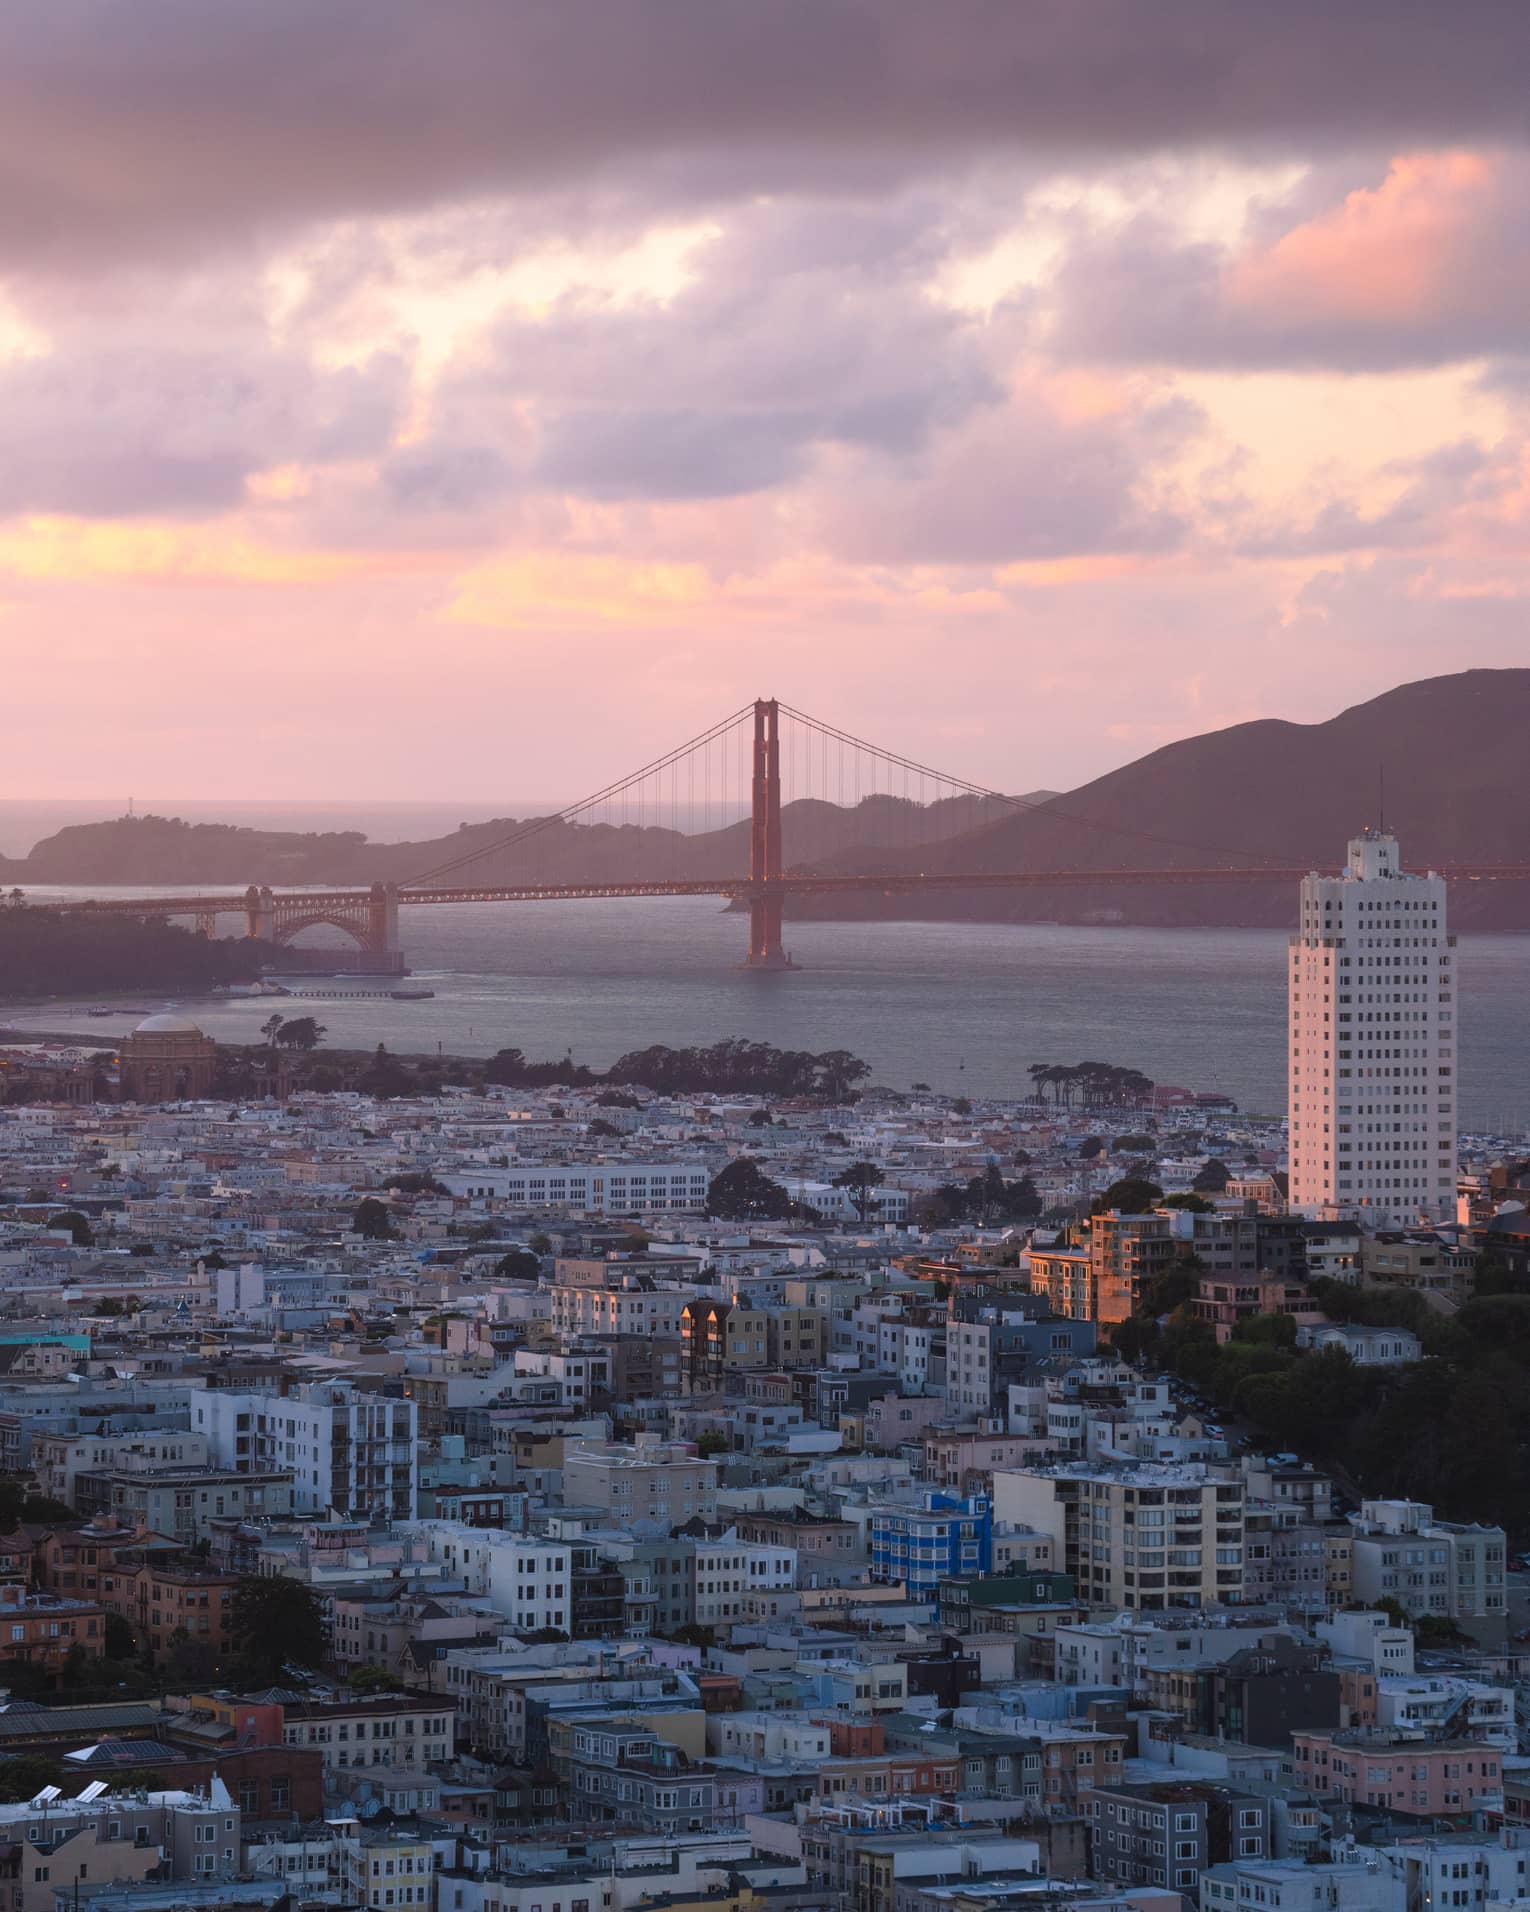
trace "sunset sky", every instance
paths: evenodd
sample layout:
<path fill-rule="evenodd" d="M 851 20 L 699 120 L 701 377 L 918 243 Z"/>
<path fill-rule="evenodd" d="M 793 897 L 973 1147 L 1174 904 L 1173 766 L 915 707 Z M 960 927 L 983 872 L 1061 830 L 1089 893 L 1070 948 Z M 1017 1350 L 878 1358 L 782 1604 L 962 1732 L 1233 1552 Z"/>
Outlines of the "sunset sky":
<path fill-rule="evenodd" d="M 1524 0 L 597 0 L 593 0 L 20 0 L 0 28 L 0 653 L 7 706 L 0 797 L 97 797 L 134 789 L 213 797 L 572 798 L 763 694 L 1003 788 L 1066 787 L 1177 737 L 1258 715 L 1313 721 L 1404 680 L 1474 665 L 1530 664 L 1530 5 Z"/>

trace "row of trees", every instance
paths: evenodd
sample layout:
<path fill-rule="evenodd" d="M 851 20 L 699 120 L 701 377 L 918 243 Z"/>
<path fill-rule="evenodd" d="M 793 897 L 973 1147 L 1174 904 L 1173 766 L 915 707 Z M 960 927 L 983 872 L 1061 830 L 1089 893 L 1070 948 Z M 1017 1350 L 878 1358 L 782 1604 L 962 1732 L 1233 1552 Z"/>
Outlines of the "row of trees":
<path fill-rule="evenodd" d="M 1154 1086 L 1153 1080 L 1137 1069 L 1086 1060 L 1073 1066 L 1038 1062 L 1027 1069 L 1037 1098 L 1045 1100 L 1049 1094 L 1054 1104 L 1063 1107 L 1078 1105 L 1085 1109 L 1140 1106 L 1150 1101 Z"/>
<path fill-rule="evenodd" d="M 996 1164 L 964 1184 L 955 1183 L 941 1186 L 927 1204 L 932 1221 L 969 1221 L 990 1227 L 1030 1219 L 1042 1213 L 1041 1199 L 1030 1177 L 1008 1182 Z M 727 1165 L 710 1183 L 706 1213 L 713 1218 L 737 1221 L 818 1220 L 818 1210 L 794 1199 L 784 1187 L 769 1177 L 754 1158 L 742 1157 Z M 835 1177 L 832 1185 L 850 1190 L 852 1203 L 863 1223 L 875 1215 L 875 1192 L 883 1177 L 875 1164 L 863 1161 L 853 1164 Z"/>
<path fill-rule="evenodd" d="M 517 1048 L 502 1049 L 485 1065 L 485 1081 L 516 1087 L 580 1086 L 608 1085 L 611 1092 L 640 1085 L 658 1093 L 707 1093 L 763 1095 L 840 1102 L 851 1098 L 870 1073 L 868 1064 L 844 1049 L 817 1053 L 780 1049 L 765 1043 L 735 1037 L 702 1047 L 676 1048 L 658 1044 L 622 1055 L 608 1070 L 599 1073 L 566 1057 L 560 1061 L 531 1061 Z M 628 1101 L 613 1102 L 611 1106 L 632 1106 Z"/>
<path fill-rule="evenodd" d="M 1043 1211 L 1043 1201 L 1032 1177 L 1025 1175 L 1016 1180 L 1007 1180 L 998 1165 L 990 1163 L 986 1170 L 963 1183 L 940 1184 L 925 1205 L 929 1218 L 937 1223 L 970 1223 L 989 1228 L 1036 1219 Z"/>

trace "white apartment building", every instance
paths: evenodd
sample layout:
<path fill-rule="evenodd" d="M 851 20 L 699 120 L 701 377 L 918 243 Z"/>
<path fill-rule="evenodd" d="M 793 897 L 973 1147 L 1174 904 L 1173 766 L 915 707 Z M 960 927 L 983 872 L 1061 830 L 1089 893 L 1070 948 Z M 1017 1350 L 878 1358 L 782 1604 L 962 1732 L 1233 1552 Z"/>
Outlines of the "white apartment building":
<path fill-rule="evenodd" d="M 1408 1901 L 1402 1886 L 1372 1851 L 1351 1848 L 1337 1861 L 1309 1865 L 1292 1860 L 1230 1861 L 1206 1868 L 1200 1873 L 1199 1894 L 1201 1912 L 1312 1912 L 1319 1906 L 1330 1912 L 1405 1912 Z"/>
<path fill-rule="evenodd" d="M 1056 1679 L 1066 1686 L 1123 1686 L 1135 1694 L 1144 1691 L 1149 1674 L 1177 1666 L 1188 1667 L 1229 1660 L 1242 1651 L 1262 1648 L 1278 1637 L 1297 1638 L 1294 1627 L 1265 1623 L 1208 1625 L 1177 1620 L 1174 1624 L 1162 1624 L 1121 1614 L 1114 1619 L 1060 1623 L 1056 1629 Z"/>
<path fill-rule="evenodd" d="M 1442 877 L 1404 874 L 1395 837 L 1369 830 L 1349 843 L 1347 869 L 1338 878 L 1309 874 L 1301 884 L 1299 929 L 1290 942 L 1288 990 L 1290 1205 L 1314 1216 L 1349 1210 L 1374 1229 L 1452 1218 L 1456 1167 L 1456 1032 L 1453 941 L 1446 928 L 1446 887 Z"/>
<path fill-rule="evenodd" d="M 931 1375 L 932 1352 L 937 1331 L 930 1326 L 896 1317 L 884 1317 L 879 1324 L 878 1351 L 876 1365 L 880 1371 L 897 1375 L 901 1393 L 917 1396 L 925 1392 Z"/>
<path fill-rule="evenodd" d="M 459 1172 L 444 1172 L 438 1177 L 453 1195 L 527 1208 L 563 1207 L 589 1213 L 621 1215 L 657 1212 L 702 1212 L 705 1208 L 711 1179 L 705 1167 L 692 1163 L 551 1163 L 515 1161 L 507 1169 L 475 1165 Z"/>
<path fill-rule="evenodd" d="M 1530 1895 L 1530 1857 L 1523 1845 L 1506 1835 L 1500 1837 L 1456 1838 L 1406 1838 L 1372 1849 L 1372 1854 L 1399 1891 L 1402 1904 L 1409 1908 L 1451 1908 L 1451 1912 L 1480 1912 L 1486 1906 L 1523 1906 Z"/>
<path fill-rule="evenodd" d="M 1378 1675 L 1408 1675 L 1414 1672 L 1415 1639 L 1411 1628 L 1394 1625 L 1386 1613 L 1379 1611 L 1342 1611 L 1316 1624 L 1313 1630 L 1316 1638 L 1328 1644 L 1336 1658 L 1359 1660 L 1369 1664 Z"/>
<path fill-rule="evenodd" d="M 740 1758 L 765 1762 L 792 1760 L 818 1763 L 831 1757 L 831 1738 L 828 1726 L 820 1721 L 805 1719 L 800 1713 L 750 1712 L 712 1715 L 708 1721 L 709 1750 L 720 1759 Z"/>
<path fill-rule="evenodd" d="M 652 1278 L 638 1275 L 626 1275 L 610 1286 L 588 1286 L 558 1283 L 550 1291 L 552 1329 L 563 1339 L 597 1335 L 650 1338 L 680 1336 L 682 1311 L 695 1296 L 695 1289 L 656 1286 Z"/>
<path fill-rule="evenodd" d="M 192 1433 L 206 1437 L 218 1465 L 240 1473 L 286 1470 L 293 1474 L 292 1507 L 297 1514 L 321 1514 L 332 1510 L 343 1517 L 393 1521 L 410 1520 L 416 1511 L 418 1412 L 415 1402 L 360 1390 L 341 1382 L 303 1383 L 285 1395 L 194 1388 L 191 1395 Z"/>
<path fill-rule="evenodd" d="M 513 1357 L 515 1375 L 540 1378 L 556 1385 L 560 1404 L 572 1408 L 585 1408 L 594 1393 L 610 1391 L 612 1366 L 610 1353 L 606 1349 L 575 1347 L 567 1350 L 517 1349 Z"/>
<path fill-rule="evenodd" d="M 552 1627 L 570 1635 L 572 1628 L 572 1553 L 568 1544 L 492 1529 L 479 1529 L 455 1521 L 425 1521 L 412 1523 L 403 1531 L 426 1538 L 432 1560 L 440 1562 L 450 1576 L 464 1580 L 468 1593 L 487 1598 L 514 1631 L 529 1633 Z"/>
<path fill-rule="evenodd" d="M 1517 1736 L 1513 1688 L 1452 1676 L 1414 1674 L 1382 1675 L 1377 1682 L 1377 1725 L 1397 1735 L 1416 1735 L 1441 1739 L 1449 1737 L 1479 1739 L 1517 1752 Z"/>
<path fill-rule="evenodd" d="M 784 1185 L 793 1198 L 827 1220 L 850 1224 L 858 1222 L 902 1225 L 907 1221 L 910 1198 L 907 1189 L 877 1185 L 864 1193 L 819 1180 L 787 1178 Z"/>
<path fill-rule="evenodd" d="M 768 1612 L 761 1613 L 759 1597 L 796 1588 L 797 1550 L 772 1545 L 739 1541 L 735 1536 L 725 1536 L 717 1541 L 696 1541 L 692 1561 L 692 1586 L 695 1623 L 706 1626 L 729 1626 L 748 1619 L 769 1618 Z"/>

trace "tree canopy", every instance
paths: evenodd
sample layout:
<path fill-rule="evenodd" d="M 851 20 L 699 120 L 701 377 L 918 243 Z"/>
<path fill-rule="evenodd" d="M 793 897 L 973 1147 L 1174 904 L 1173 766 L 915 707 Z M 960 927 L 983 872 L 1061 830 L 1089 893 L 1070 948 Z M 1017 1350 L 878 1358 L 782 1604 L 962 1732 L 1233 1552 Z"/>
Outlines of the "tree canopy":
<path fill-rule="evenodd" d="M 323 1660 L 327 1645 L 322 1604 L 312 1589 L 304 1583 L 283 1575 L 241 1577 L 232 1599 L 230 1632 L 243 1677 L 262 1684 L 277 1683 L 286 1663 L 315 1668 Z"/>
<path fill-rule="evenodd" d="M 388 1209 L 378 1198 L 369 1196 L 363 1199 L 355 1210 L 352 1226 L 355 1233 L 369 1240 L 396 1240 L 396 1232 Z"/>
<path fill-rule="evenodd" d="M 1132 1175 L 1120 1179 L 1108 1186 L 1091 1204 L 1091 1213 L 1097 1214 L 1114 1211 L 1124 1214 L 1144 1214 L 1156 1209 L 1163 1202 L 1163 1189 L 1143 1176 Z"/>
<path fill-rule="evenodd" d="M 863 1160 L 854 1163 L 833 1177 L 832 1185 L 849 1191 L 857 1216 L 862 1223 L 866 1222 L 876 1206 L 875 1191 L 881 1185 L 882 1175 L 876 1164 Z"/>
<path fill-rule="evenodd" d="M 752 1157 L 741 1157 L 725 1166 L 713 1179 L 708 1190 L 707 1212 L 712 1218 L 739 1221 L 784 1220 L 797 1213 L 797 1206 L 785 1188 L 768 1177 Z"/>
<path fill-rule="evenodd" d="M 328 1033 L 326 1026 L 320 1023 L 312 1016 L 302 1016 L 282 1020 L 274 1038 L 278 1046 L 304 1051 L 311 1051 L 320 1045 Z"/>

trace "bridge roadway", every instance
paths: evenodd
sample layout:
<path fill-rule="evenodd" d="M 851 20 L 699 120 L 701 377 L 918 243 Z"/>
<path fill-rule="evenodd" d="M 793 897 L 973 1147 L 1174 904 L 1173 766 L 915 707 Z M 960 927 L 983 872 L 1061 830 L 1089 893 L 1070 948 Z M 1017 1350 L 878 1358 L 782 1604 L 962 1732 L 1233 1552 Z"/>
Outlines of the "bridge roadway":
<path fill-rule="evenodd" d="M 629 897 L 696 896 L 750 897 L 764 890 L 781 896 L 1107 885 L 1239 884 L 1267 882 L 1296 885 L 1310 870 L 1296 867 L 1213 867 L 1168 869 L 1060 869 L 1036 871 L 898 872 L 847 874 L 788 871 L 764 881 L 742 874 L 707 878 L 496 884 L 433 888 L 401 888 L 392 893 L 400 907 Z M 168 895 L 91 897 L 30 903 L 29 907 L 71 912 L 198 917 L 246 912 L 248 892 Z M 323 890 L 300 888 L 275 892 L 274 901 L 308 910 L 364 909 L 374 896 L 369 888 Z M 1530 864 L 1451 865 L 1438 872 L 1451 882 L 1530 880 Z"/>

